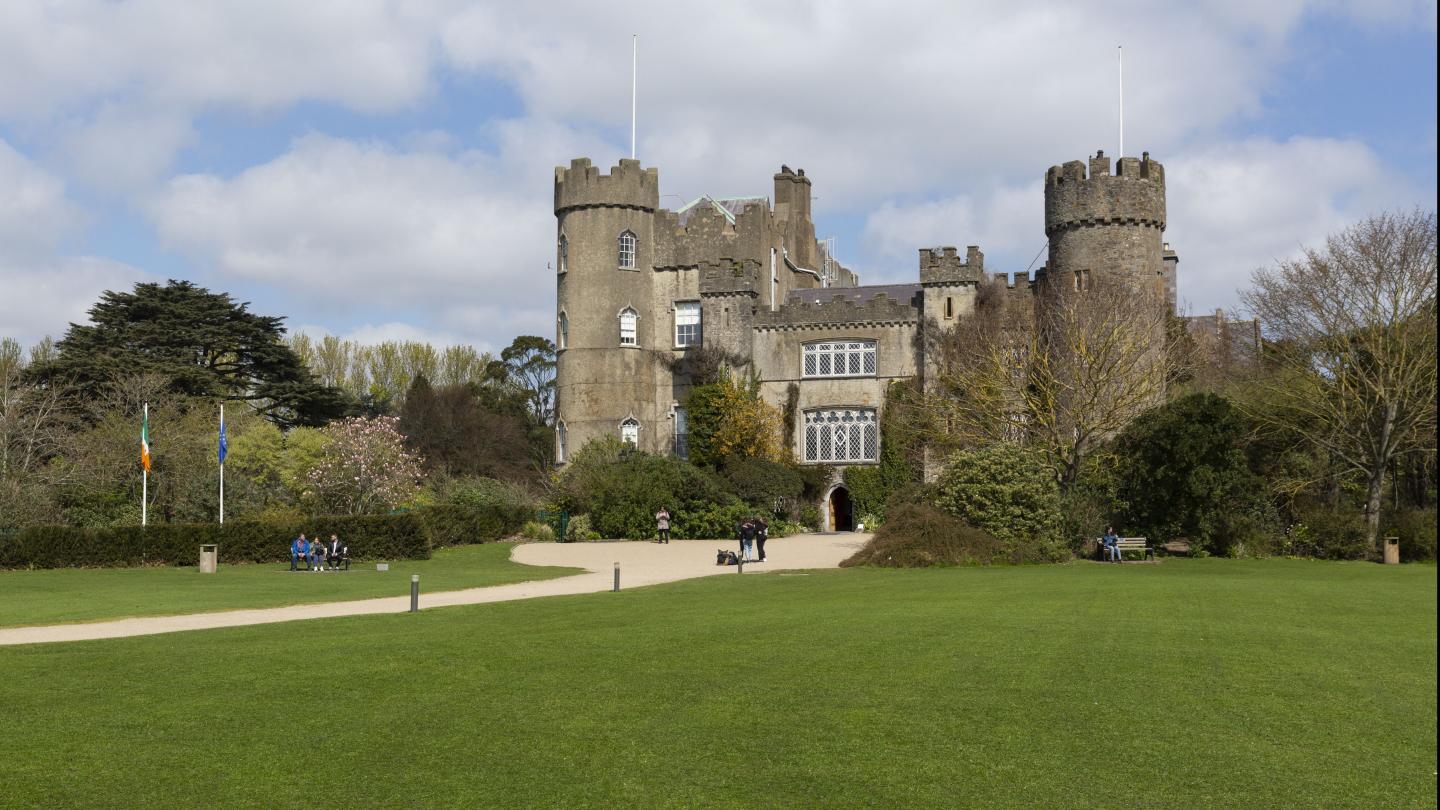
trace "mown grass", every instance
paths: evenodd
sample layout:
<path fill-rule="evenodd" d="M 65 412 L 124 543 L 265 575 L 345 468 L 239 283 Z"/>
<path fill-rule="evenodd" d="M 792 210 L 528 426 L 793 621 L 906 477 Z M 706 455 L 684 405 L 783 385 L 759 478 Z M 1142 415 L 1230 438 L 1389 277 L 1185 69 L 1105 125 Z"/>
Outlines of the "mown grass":
<path fill-rule="evenodd" d="M 348 572 L 290 572 L 288 564 L 221 565 L 214 575 L 200 575 L 195 567 L 156 567 L 113 569 L 70 569 L 0 572 L 0 626 L 16 626 L 317 603 L 409 594 L 410 574 L 420 574 L 423 591 L 431 592 L 545 579 L 576 573 L 577 569 L 523 565 L 509 560 L 512 543 L 498 543 L 438 549 L 431 560 L 392 560 L 389 572 L 377 572 L 374 562 L 355 563 Z"/>
<path fill-rule="evenodd" d="M 647 589 L 391 615 L 55 645 L 0 648 L 0 702 L 7 720 L 0 741 L 0 802 L 26 806 L 298 807 L 302 806 L 549 807 L 1433 807 L 1436 799 L 1436 568 L 1286 561 L 1168 560 L 1160 565 L 841 571 L 713 577 Z"/>

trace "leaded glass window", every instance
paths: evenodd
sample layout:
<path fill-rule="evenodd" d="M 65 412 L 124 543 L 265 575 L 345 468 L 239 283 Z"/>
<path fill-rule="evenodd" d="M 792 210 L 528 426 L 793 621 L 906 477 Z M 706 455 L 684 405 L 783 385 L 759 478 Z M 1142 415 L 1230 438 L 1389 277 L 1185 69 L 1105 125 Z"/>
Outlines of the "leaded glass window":
<path fill-rule="evenodd" d="M 875 376 L 877 367 L 876 360 L 877 342 L 870 340 L 855 341 L 827 341 L 804 344 L 802 352 L 802 377 L 812 377 Z"/>
<path fill-rule="evenodd" d="M 804 416 L 804 437 L 803 458 L 808 462 L 860 463 L 878 461 L 879 435 L 876 413 L 873 409 L 854 408 L 807 411 Z"/>
<path fill-rule="evenodd" d="M 635 418 L 631 417 L 623 420 L 620 426 L 620 433 L 622 442 L 627 443 L 633 446 L 638 446 L 638 442 L 640 426 L 639 422 Z"/>
<path fill-rule="evenodd" d="M 557 265 L 559 274 L 567 272 L 568 266 L 568 240 L 563 234 L 559 237 L 558 246 L 558 261 Z"/>

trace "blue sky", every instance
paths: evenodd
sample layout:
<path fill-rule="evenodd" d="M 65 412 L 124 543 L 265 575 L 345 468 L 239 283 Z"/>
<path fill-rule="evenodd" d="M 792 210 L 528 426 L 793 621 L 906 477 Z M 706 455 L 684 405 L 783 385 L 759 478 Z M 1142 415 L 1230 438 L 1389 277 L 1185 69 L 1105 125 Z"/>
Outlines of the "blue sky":
<path fill-rule="evenodd" d="M 103 290 L 174 276 L 233 293 L 296 328 L 368 340 L 411 338 L 497 350 L 518 333 L 549 334 L 553 323 L 551 168 L 583 155 L 606 167 L 628 151 L 630 33 L 640 34 L 640 158 L 659 169 L 667 205 L 701 194 L 765 194 L 780 163 L 805 168 L 814 182 L 817 231 L 837 239 L 839 257 L 870 283 L 912 280 L 921 246 L 980 244 L 992 270 L 1024 271 L 1044 242 L 1039 181 L 1048 166 L 1116 147 L 1115 45 L 1126 46 L 1126 151 L 1147 150 L 1168 167 L 1169 240 L 1181 255 L 1181 298 L 1196 312 L 1233 305 L 1250 272 L 1377 210 L 1436 205 L 1436 15 L 1434 3 L 1392 2 L 1010 3 L 791 3 L 484 4 L 459 0 L 210 3 L 21 0 L 0 5 L 0 334 L 28 342 L 64 331 Z"/>

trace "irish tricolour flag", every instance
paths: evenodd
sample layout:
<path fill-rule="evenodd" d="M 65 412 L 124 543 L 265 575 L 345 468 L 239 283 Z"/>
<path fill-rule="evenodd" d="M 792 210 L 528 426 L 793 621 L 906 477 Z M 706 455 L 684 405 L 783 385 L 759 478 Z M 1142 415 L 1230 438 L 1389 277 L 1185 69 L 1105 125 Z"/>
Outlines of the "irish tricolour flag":
<path fill-rule="evenodd" d="M 148 402 L 145 406 L 140 437 L 141 441 L 141 463 L 144 470 L 148 473 L 151 468 L 151 457 L 148 436 Z"/>

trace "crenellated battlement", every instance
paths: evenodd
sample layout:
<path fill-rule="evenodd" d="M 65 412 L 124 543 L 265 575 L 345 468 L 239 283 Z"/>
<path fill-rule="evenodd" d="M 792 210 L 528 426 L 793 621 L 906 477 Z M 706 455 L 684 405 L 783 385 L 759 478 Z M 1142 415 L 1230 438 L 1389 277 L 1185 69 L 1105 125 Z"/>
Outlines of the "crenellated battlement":
<path fill-rule="evenodd" d="M 699 262 L 696 266 L 699 272 L 701 296 L 734 295 L 745 295 L 758 296 L 762 286 L 759 263 L 753 260 L 737 261 L 726 257 L 718 260 Z"/>
<path fill-rule="evenodd" d="M 622 158 L 609 174 L 602 174 L 587 157 L 572 160 L 570 167 L 555 167 L 555 212 L 557 216 L 566 211 L 585 207 L 611 207 L 630 208 L 653 212 L 658 206 L 658 170 L 654 168 L 642 169 L 639 160 Z"/>
<path fill-rule="evenodd" d="M 830 300 L 810 303 L 789 304 L 774 311 L 762 311 L 755 314 L 755 328 L 778 329 L 812 327 L 851 326 L 865 324 L 875 325 L 919 322 L 919 312 L 912 300 L 895 299 L 884 293 L 877 293 L 858 305 L 848 294 L 838 291 Z"/>
<path fill-rule="evenodd" d="M 960 257 L 956 247 L 945 247 L 919 250 L 919 272 L 922 285 L 978 284 L 984 277 L 984 256 L 977 246 L 967 246 L 965 257 Z"/>
<path fill-rule="evenodd" d="M 1165 229 L 1166 215 L 1164 168 L 1159 162 L 1151 160 L 1147 151 L 1141 158 L 1120 157 L 1112 175 L 1110 158 L 1099 151 L 1087 161 L 1071 161 L 1049 168 L 1045 178 L 1045 226 L 1048 237 L 1059 231 L 1076 227 L 1122 224 Z"/>
<path fill-rule="evenodd" d="M 998 272 L 989 275 L 991 279 L 996 283 L 1004 285 L 1008 290 L 1033 292 L 1039 278 L 1032 279 L 1027 273 L 1013 273 Z"/>

